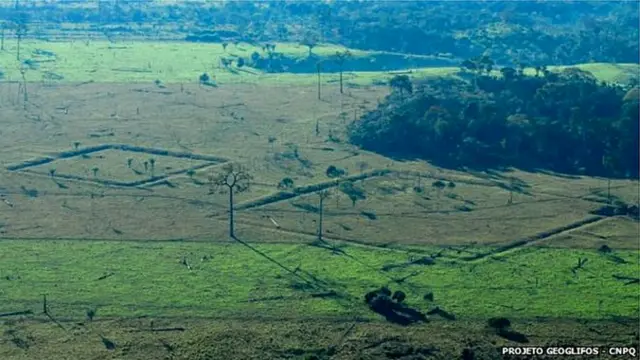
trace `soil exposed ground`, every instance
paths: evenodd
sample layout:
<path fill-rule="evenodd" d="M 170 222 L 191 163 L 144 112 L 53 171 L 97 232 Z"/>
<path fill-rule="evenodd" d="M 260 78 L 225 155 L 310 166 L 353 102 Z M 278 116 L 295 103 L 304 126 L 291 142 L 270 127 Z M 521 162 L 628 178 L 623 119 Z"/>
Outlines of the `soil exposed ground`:
<path fill-rule="evenodd" d="M 473 173 L 438 169 L 421 162 L 398 162 L 353 148 L 345 143 L 344 125 L 355 115 L 361 113 L 387 92 L 386 88 L 348 89 L 349 95 L 340 96 L 330 87 L 318 102 L 313 87 L 230 85 L 212 89 L 195 85 L 169 85 L 159 93 L 153 84 L 91 84 L 50 87 L 32 84 L 27 112 L 16 99 L 17 84 L 0 85 L 3 113 L 4 141 L 0 159 L 8 170 L 2 172 L 2 193 L 9 204 L 0 204 L 3 220 L 3 236 L 15 238 L 138 239 L 207 239 L 224 237 L 226 196 L 211 194 L 206 180 L 213 168 L 200 168 L 202 160 L 114 150 L 61 159 L 20 170 L 12 167 L 47 155 L 73 152 L 76 144 L 82 149 L 117 144 L 181 153 L 193 153 L 240 162 L 250 168 L 255 179 L 251 191 L 237 196 L 239 229 L 256 241 L 297 241 L 300 235 L 316 233 L 317 190 L 328 188 L 335 194 L 325 205 L 326 236 L 365 243 L 432 244 L 505 244 L 583 221 L 606 202 L 607 180 L 586 177 L 569 179 L 538 173 Z M 351 180 L 363 195 L 354 203 L 324 171 L 331 165 L 345 171 L 344 180 Z M 611 195 L 629 203 L 637 201 L 637 183 L 616 179 L 611 182 Z M 292 178 L 295 188 L 284 191 L 276 187 L 284 177 Z M 153 176 L 143 165 L 153 158 L 156 162 Z M 621 248 L 638 247 L 629 237 Z M 446 187 L 433 186 L 440 180 Z M 124 184 L 145 186 L 118 186 Z"/>
<path fill-rule="evenodd" d="M 26 108 L 16 82 L 0 84 L 2 135 L 0 139 L 0 296 L 0 359 L 78 358 L 183 359 L 253 358 L 334 359 L 457 359 L 465 348 L 474 349 L 476 359 L 495 359 L 496 346 L 527 340 L 529 344 L 637 344 L 637 296 L 638 220 L 628 207 L 638 203 L 638 181 L 615 180 L 516 170 L 476 172 L 437 168 L 420 161 L 398 161 L 356 149 L 348 144 L 344 127 L 388 93 L 384 86 L 349 87 L 340 96 L 337 84 L 323 84 L 322 101 L 317 100 L 316 86 L 277 84 L 223 84 L 217 88 L 187 84 L 30 84 Z M 227 238 L 227 195 L 212 193 L 207 179 L 225 160 L 244 164 L 254 176 L 250 191 L 236 195 L 237 240 Z M 429 321 L 405 327 L 391 323 L 364 301 L 365 293 L 384 286 L 404 293 L 402 306 L 425 315 Z M 317 241 L 320 190 L 329 190 L 332 196 L 324 202 L 323 241 Z M 507 333 L 488 328 L 487 318 L 505 317 L 512 321 Z M 288 189 L 278 185 L 287 177 L 294 183 Z M 330 165 L 343 176 L 327 176 Z M 47 294 L 47 315 L 43 313 L 43 294 Z"/>
<path fill-rule="evenodd" d="M 63 329 L 43 319 L 5 322 L 0 328 L 5 335 L 0 346 L 0 354 L 3 359 L 111 359 L 122 358 L 135 360 L 162 359 L 185 359 L 194 360 L 217 359 L 402 359 L 435 359 L 440 360 L 461 359 L 464 353 L 472 353 L 475 359 L 487 360 L 501 358 L 498 346 L 514 346 L 512 342 L 503 338 L 483 322 L 435 320 L 427 324 L 414 326 L 409 330 L 401 326 L 366 322 L 355 320 L 340 322 L 320 320 L 280 321 L 248 320 L 214 320 L 186 319 L 178 321 L 153 318 L 126 320 L 98 320 L 75 323 L 62 323 Z M 632 322 L 609 322 L 562 320 L 512 322 L 511 327 L 525 333 L 535 343 L 549 346 L 576 345 L 610 347 L 637 344 L 637 328 L 634 332 Z M 605 355 L 597 359 L 616 358 Z M 590 357 L 571 357 L 583 360 Z M 572 334 L 567 337 L 557 334 Z"/>

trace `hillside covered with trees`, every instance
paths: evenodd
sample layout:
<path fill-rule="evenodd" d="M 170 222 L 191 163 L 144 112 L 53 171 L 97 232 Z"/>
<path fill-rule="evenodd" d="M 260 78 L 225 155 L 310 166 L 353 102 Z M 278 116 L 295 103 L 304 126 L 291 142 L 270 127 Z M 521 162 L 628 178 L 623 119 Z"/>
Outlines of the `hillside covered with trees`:
<path fill-rule="evenodd" d="M 134 36 L 181 39 L 193 41 L 297 42 L 306 44 L 333 43 L 359 49 L 446 56 L 458 59 L 475 57 L 487 53 L 499 64 L 559 65 L 592 62 L 616 62 L 635 63 L 639 62 L 638 31 L 638 1 L 581 2 L 565 1 L 493 1 L 477 2 L 455 1 L 276 1 L 260 2 L 238 1 L 200 1 L 176 2 L 144 0 L 47 1 L 21 0 L 0 4 L 0 21 L 5 29 L 17 28 L 16 20 L 30 23 L 28 36 L 49 37 L 60 36 L 59 30 L 63 28 L 67 35 L 88 31 L 109 37 Z"/>
<path fill-rule="evenodd" d="M 571 173 L 628 177 L 638 177 L 639 149 L 638 135 L 639 97 L 638 89 L 600 83 L 589 73 L 571 67 L 558 74 L 539 67 L 537 76 L 525 76 L 521 69 L 503 68 L 500 76 L 490 74 L 485 66 L 477 65 L 464 68 L 461 74 L 466 80 L 451 78 L 427 80 L 413 84 L 406 75 L 397 76 L 390 83 L 394 90 L 377 108 L 352 124 L 350 130 L 350 141 L 367 149 L 403 158 L 423 158 L 446 166 L 489 167 L 513 166 L 531 169 L 539 168 Z"/>

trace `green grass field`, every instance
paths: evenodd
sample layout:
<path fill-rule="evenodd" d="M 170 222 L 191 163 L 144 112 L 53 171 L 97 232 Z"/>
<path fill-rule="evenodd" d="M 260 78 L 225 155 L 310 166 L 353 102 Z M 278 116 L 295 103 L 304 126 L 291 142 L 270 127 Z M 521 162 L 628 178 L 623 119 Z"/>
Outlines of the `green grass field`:
<path fill-rule="evenodd" d="M 164 317 L 246 317 L 259 316 L 276 318 L 329 317 L 347 318 L 351 316 L 378 317 L 365 308 L 363 293 L 384 285 L 408 293 L 407 303 L 418 308 L 430 308 L 437 305 L 463 318 L 481 318 L 501 315 L 520 318 L 547 317 L 592 319 L 607 316 L 638 316 L 638 290 L 615 279 L 613 275 L 633 277 L 637 270 L 638 252 L 620 251 L 614 253 L 623 263 L 593 251 L 561 249 L 526 249 L 505 256 L 472 262 L 445 258 L 433 265 L 406 265 L 410 255 L 418 258 L 421 254 L 342 244 L 338 253 L 304 244 L 254 244 L 255 251 L 242 245 L 230 243 L 185 243 L 77 242 L 42 240 L 7 240 L 2 242 L 1 269 L 4 285 L 0 298 L 0 302 L 10 305 L 3 311 L 38 310 L 42 302 L 41 294 L 48 294 L 48 303 L 53 313 L 62 318 L 82 318 L 89 308 L 98 308 L 97 314 L 108 318 L 140 316 Z M 574 275 L 571 270 L 582 257 L 589 262 Z M 436 295 L 433 303 L 421 298 L 430 290 Z M 383 266 L 405 264 L 385 271 Z M 323 298 L 317 295 L 332 292 L 336 295 Z M 408 278 L 398 285 L 393 279 Z M 181 262 L 184 257 L 192 270 Z"/>
<path fill-rule="evenodd" d="M 35 68 L 28 70 L 25 75 L 28 81 L 49 83 L 94 81 L 103 83 L 144 82 L 150 83 L 158 80 L 164 83 L 194 83 L 202 73 L 207 72 L 220 84 L 230 83 L 291 84 L 305 85 L 316 84 L 316 74 L 293 74 L 287 73 L 267 74 L 255 69 L 237 69 L 232 72 L 220 65 L 220 57 L 240 57 L 249 58 L 253 52 L 264 53 L 261 48 L 242 43 L 238 46 L 228 45 L 226 52 L 220 43 L 157 42 L 119 42 L 97 41 L 50 42 L 30 40 L 21 43 L 21 61 L 30 60 L 36 63 Z M 602 81 L 621 82 L 637 74 L 638 66 L 631 64 L 611 64 L 595 63 L 576 66 L 592 73 Z M 20 64 L 16 59 L 17 45 L 13 42 L 8 44 L 7 51 L 0 52 L 0 70 L 4 71 L 6 80 L 21 81 Z M 359 85 L 369 85 L 375 82 L 386 81 L 393 75 L 386 71 L 369 71 L 365 72 L 347 72 L 345 82 Z M 454 67 L 412 69 L 412 77 L 421 78 L 454 74 L 459 69 Z M 277 43 L 276 51 L 292 58 L 305 58 L 308 53 L 307 48 L 297 44 Z M 332 45 L 316 46 L 312 52 L 323 60 L 346 48 Z M 405 60 L 407 54 L 391 54 L 350 49 L 354 59 L 363 59 L 381 54 Z M 338 80 L 338 74 L 325 74 L 323 82 L 334 82 Z"/>

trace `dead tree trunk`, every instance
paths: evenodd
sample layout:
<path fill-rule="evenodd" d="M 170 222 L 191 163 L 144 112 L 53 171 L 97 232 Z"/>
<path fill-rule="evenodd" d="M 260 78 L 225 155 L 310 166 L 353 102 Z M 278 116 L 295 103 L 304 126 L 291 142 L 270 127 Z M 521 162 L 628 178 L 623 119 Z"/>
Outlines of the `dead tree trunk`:
<path fill-rule="evenodd" d="M 22 69 L 21 74 L 23 82 L 23 106 L 26 111 L 28 100 L 28 95 L 26 78 L 24 69 L 23 71 Z"/>
<path fill-rule="evenodd" d="M 321 65 L 319 64 L 317 64 L 317 92 L 318 100 L 321 100 Z"/>
<path fill-rule="evenodd" d="M 231 238 L 235 238 L 234 227 L 234 219 L 233 198 L 233 188 L 230 187 L 229 190 L 229 233 Z"/>
<path fill-rule="evenodd" d="M 322 241 L 323 224 L 323 210 L 324 196 L 321 195 L 320 197 L 319 208 L 319 219 L 318 240 L 321 241 Z"/>
<path fill-rule="evenodd" d="M 16 57 L 17 61 L 20 61 L 20 50 L 21 38 L 22 36 L 20 32 L 18 32 L 17 35 L 17 55 Z"/>

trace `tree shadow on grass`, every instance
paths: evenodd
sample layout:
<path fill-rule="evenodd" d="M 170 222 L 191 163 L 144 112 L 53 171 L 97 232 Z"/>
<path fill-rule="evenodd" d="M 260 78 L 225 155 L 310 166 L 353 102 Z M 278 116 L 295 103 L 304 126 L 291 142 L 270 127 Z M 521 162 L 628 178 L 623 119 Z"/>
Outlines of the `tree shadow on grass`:
<path fill-rule="evenodd" d="M 426 322 L 428 317 L 419 311 L 404 305 L 400 302 L 395 302 L 390 296 L 389 289 L 383 288 L 378 290 L 367 293 L 365 299 L 371 310 L 385 317 L 387 321 L 404 326 L 407 326 L 417 322 Z"/>

